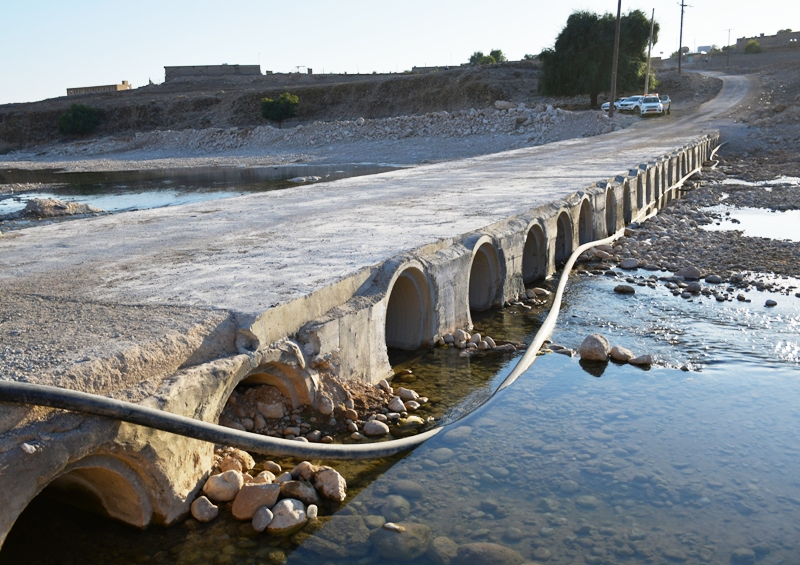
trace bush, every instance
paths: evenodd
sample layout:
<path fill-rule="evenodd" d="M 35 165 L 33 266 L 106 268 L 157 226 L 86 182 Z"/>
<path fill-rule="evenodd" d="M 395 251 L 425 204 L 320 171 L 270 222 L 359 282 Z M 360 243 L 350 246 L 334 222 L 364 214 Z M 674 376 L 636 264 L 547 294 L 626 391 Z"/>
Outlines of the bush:
<path fill-rule="evenodd" d="M 762 49 L 760 43 L 754 39 L 750 39 L 747 43 L 744 49 L 744 54 L 752 54 L 761 53 Z"/>
<path fill-rule="evenodd" d="M 81 104 L 72 104 L 69 110 L 60 116 L 58 122 L 58 128 L 60 133 L 64 135 L 83 135 L 91 133 L 97 126 L 100 120 L 97 110 L 89 106 Z"/>
<path fill-rule="evenodd" d="M 276 100 L 269 98 L 263 98 L 261 101 L 261 115 L 264 119 L 279 123 L 279 129 L 285 119 L 296 117 L 298 113 L 299 100 L 298 96 L 285 92 Z"/>

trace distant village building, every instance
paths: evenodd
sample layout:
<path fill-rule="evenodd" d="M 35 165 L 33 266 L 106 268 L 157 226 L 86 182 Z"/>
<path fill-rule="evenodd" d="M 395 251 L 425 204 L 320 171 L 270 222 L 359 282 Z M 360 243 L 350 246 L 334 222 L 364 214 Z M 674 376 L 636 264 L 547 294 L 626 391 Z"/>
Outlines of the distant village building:
<path fill-rule="evenodd" d="M 224 64 L 220 65 L 180 66 L 165 66 L 165 81 L 169 81 L 182 77 L 210 77 L 233 76 L 246 76 L 261 75 L 260 65 L 233 65 Z"/>
<path fill-rule="evenodd" d="M 71 96 L 84 94 L 99 93 L 123 91 L 133 89 L 128 81 L 124 80 L 123 80 L 121 84 L 73 88 L 67 88 L 67 96 Z"/>
<path fill-rule="evenodd" d="M 755 40 L 761 45 L 762 49 L 770 49 L 792 47 L 800 47 L 800 31 L 786 32 L 766 37 L 763 33 L 756 37 L 748 37 L 738 38 L 734 49 L 738 52 L 742 52 L 750 40 Z"/>

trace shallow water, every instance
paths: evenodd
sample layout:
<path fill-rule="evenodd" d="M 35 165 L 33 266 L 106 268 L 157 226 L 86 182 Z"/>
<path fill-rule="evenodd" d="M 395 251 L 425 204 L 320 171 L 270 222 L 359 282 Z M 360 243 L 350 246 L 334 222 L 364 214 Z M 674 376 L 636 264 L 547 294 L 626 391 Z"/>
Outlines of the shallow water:
<path fill-rule="evenodd" d="M 653 354 L 660 364 L 648 370 L 614 364 L 582 367 L 578 359 L 556 354 L 542 355 L 522 378 L 458 424 L 472 429 L 461 441 L 440 434 L 407 456 L 388 461 L 335 463 L 351 485 L 347 502 L 337 515 L 381 516 L 390 494 L 403 490 L 401 479 L 420 485 L 421 496 L 407 496 L 409 520 L 430 526 L 434 536 L 446 536 L 458 544 L 489 542 L 510 547 L 528 560 L 580 563 L 731 563 L 736 550 L 746 564 L 753 554 L 763 564 L 800 563 L 800 444 L 795 437 L 800 421 L 800 298 L 749 291 L 750 303 L 674 298 L 665 287 L 637 287 L 633 296 L 613 295 L 614 277 L 573 276 L 552 341 L 576 348 L 587 333 L 601 332 L 613 343 Z M 141 532 L 39 500 L 0 554 L 1 563 L 233 563 L 273 563 L 288 555 L 288 563 L 389 563 L 368 544 L 351 541 L 341 555 L 311 551 L 307 531 L 285 541 L 254 534 L 248 524 L 236 523 L 226 512 L 213 524 L 201 525 L 190 519 L 170 529 L 154 528 Z M 437 349 L 397 365 L 413 370 L 404 383 L 433 399 L 422 414 L 449 419 L 465 410 L 446 398 L 472 392 L 472 400 L 485 398 L 511 369 L 520 355 L 461 358 L 455 350 Z M 482 333 L 513 340 L 527 338 L 537 327 L 544 313 L 510 308 L 475 319 Z M 336 542 L 337 530 L 323 518 L 315 535 Z M 45 519 L 50 545 L 34 544 Z M 767 297 L 776 298 L 778 307 L 765 308 Z M 698 369 L 686 372 L 671 367 L 684 365 Z M 431 560 L 421 556 L 412 562 L 426 564 Z"/>
<path fill-rule="evenodd" d="M 742 231 L 744 236 L 785 240 L 800 241 L 800 210 L 777 211 L 761 208 L 742 208 L 720 205 L 701 209 L 702 212 L 712 212 L 722 216 L 717 222 L 701 226 L 704 230 L 713 231 L 726 231 L 735 230 Z"/>
<path fill-rule="evenodd" d="M 299 165 L 264 167 L 218 167 L 79 173 L 68 173 L 49 170 L 42 171 L 12 170 L 0 171 L 0 185 L 14 183 L 53 183 L 61 185 L 39 192 L 26 192 L 18 194 L 0 194 L 0 216 L 22 210 L 29 200 L 36 198 L 53 198 L 87 204 L 109 212 L 155 208 L 226 198 L 250 193 L 277 190 L 299 185 L 288 180 L 298 177 L 319 177 L 321 182 L 394 170 L 398 167 L 370 164 L 346 164 L 342 165 Z"/>

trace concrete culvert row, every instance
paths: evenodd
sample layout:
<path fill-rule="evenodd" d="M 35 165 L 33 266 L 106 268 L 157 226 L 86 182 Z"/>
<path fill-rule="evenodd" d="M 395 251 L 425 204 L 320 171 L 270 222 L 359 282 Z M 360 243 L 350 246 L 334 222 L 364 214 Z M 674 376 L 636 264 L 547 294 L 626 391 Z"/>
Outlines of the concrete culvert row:
<path fill-rule="evenodd" d="M 409 267 L 400 274 L 395 281 L 390 291 L 386 316 L 385 337 L 387 347 L 406 350 L 413 350 L 432 340 L 433 334 L 431 288 L 426 276 L 418 269 L 414 267 Z"/>

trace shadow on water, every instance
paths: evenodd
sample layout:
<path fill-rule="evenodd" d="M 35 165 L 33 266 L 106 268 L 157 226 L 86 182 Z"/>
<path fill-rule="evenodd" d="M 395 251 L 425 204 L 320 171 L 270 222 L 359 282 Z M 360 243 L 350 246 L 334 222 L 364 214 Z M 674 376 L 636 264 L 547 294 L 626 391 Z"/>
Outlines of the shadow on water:
<path fill-rule="evenodd" d="M 574 349 L 588 333 L 603 333 L 611 342 L 663 360 L 649 371 L 613 363 L 604 365 L 601 379 L 573 357 L 544 354 L 521 378 L 445 434 L 439 434 L 409 454 L 378 462 L 335 462 L 351 486 L 342 508 L 327 508 L 305 530 L 286 539 L 255 534 L 249 524 L 234 521 L 224 504 L 219 518 L 206 526 L 189 519 L 170 529 L 152 528 L 142 532 L 55 505 L 27 511 L 0 554 L 0 563 L 269 563 L 359 565 L 391 563 L 412 545 L 397 533 L 381 546 L 382 522 L 399 522 L 440 548 L 506 547 L 505 562 L 553 562 L 583 564 L 754 563 L 761 565 L 800 563 L 800 451 L 795 432 L 800 424 L 797 331 L 800 326 L 800 299 L 781 295 L 776 311 L 755 303 L 722 303 L 673 297 L 665 287 L 639 288 L 631 298 L 612 294 L 615 281 L 605 277 L 573 277 L 565 310 L 552 339 Z M 458 350 L 438 348 L 397 356 L 397 382 L 432 399 L 417 412 L 440 420 L 462 412 L 472 395 L 487 391 L 512 368 L 519 354 L 460 357 Z M 544 313 L 510 306 L 474 319 L 481 334 L 512 341 L 528 341 Z M 415 553 L 405 562 L 426 565 L 443 562 L 435 550 Z M 704 368 L 702 372 L 676 370 L 688 357 Z M 48 544 L 37 541 L 46 531 Z"/>

